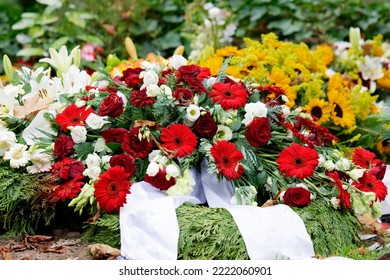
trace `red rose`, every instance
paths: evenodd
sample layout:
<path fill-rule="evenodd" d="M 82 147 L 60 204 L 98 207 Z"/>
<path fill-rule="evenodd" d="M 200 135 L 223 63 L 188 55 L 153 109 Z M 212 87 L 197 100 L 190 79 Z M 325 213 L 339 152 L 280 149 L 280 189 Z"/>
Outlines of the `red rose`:
<path fill-rule="evenodd" d="M 115 155 L 111 157 L 110 162 L 110 166 L 113 167 L 117 166 L 121 166 L 123 167 L 125 172 L 128 173 L 129 173 L 129 177 L 133 177 L 136 172 L 135 160 L 134 157 L 128 154 L 122 154 L 118 155 Z"/>
<path fill-rule="evenodd" d="M 173 97 L 181 103 L 184 104 L 190 102 L 194 98 L 194 94 L 193 91 L 187 88 L 178 88 L 172 93 Z"/>
<path fill-rule="evenodd" d="M 113 142 L 118 143 L 122 143 L 128 133 L 128 130 L 124 128 L 110 128 L 101 132 L 102 137 L 105 139 L 106 143 L 111 143 Z"/>
<path fill-rule="evenodd" d="M 132 88 L 136 88 L 140 86 L 142 82 L 142 79 L 139 77 L 141 72 L 144 71 L 142 68 L 129 68 L 123 71 L 123 75 L 121 79 L 123 81 L 130 87 Z"/>
<path fill-rule="evenodd" d="M 151 151 L 153 147 L 153 145 L 152 141 L 148 141 L 145 137 L 140 140 L 138 136 L 141 128 L 137 127 L 133 127 L 125 137 L 124 141 L 122 143 L 122 149 L 127 153 L 134 156 L 136 158 L 142 158 L 140 159 L 147 157 Z"/>
<path fill-rule="evenodd" d="M 154 99 L 146 95 L 146 89 L 142 89 L 144 90 L 135 90 L 131 93 L 130 100 L 130 101 L 134 107 L 138 107 L 136 108 L 148 106 L 154 104 Z"/>
<path fill-rule="evenodd" d="M 82 174 L 84 170 L 84 167 L 82 162 L 74 159 L 68 158 L 65 157 L 64 159 L 53 164 L 52 170 L 51 172 L 60 178 L 64 180 L 67 180 L 75 178 L 77 174 Z"/>
<path fill-rule="evenodd" d="M 103 100 L 99 108 L 99 110 L 98 114 L 101 116 L 108 116 L 114 118 L 118 116 L 123 112 L 124 108 L 124 104 L 123 100 L 120 96 L 115 93 L 112 93 Z"/>
<path fill-rule="evenodd" d="M 197 136 L 209 139 L 212 139 L 215 135 L 218 129 L 218 127 L 212 116 L 211 116 L 210 112 L 206 112 L 206 114 L 200 116 L 195 122 L 193 126 L 193 129 Z"/>
<path fill-rule="evenodd" d="M 145 173 L 144 180 L 144 181 L 161 190 L 167 190 L 172 186 L 176 184 L 176 180 L 174 177 L 170 177 L 170 180 L 167 180 L 166 177 L 167 174 L 164 166 L 163 170 L 159 170 L 159 172 L 154 176 L 153 177 L 146 174 Z"/>
<path fill-rule="evenodd" d="M 59 135 L 54 144 L 54 154 L 58 159 L 62 160 L 63 158 L 68 156 L 73 153 L 74 150 L 73 149 L 74 143 L 71 137 L 64 135 Z"/>
<path fill-rule="evenodd" d="M 203 68 L 197 65 L 184 65 L 179 68 L 175 73 L 178 78 L 179 83 L 180 82 L 184 82 L 189 85 L 192 89 L 202 93 L 206 91 L 206 89 L 203 85 L 203 80 L 211 76 L 209 68 Z"/>
<path fill-rule="evenodd" d="M 301 187 L 293 187 L 288 189 L 287 189 L 283 196 L 284 203 L 289 206 L 292 207 L 303 207 L 309 205 L 311 201 L 310 196 L 310 192 L 307 190 Z"/>
<path fill-rule="evenodd" d="M 256 148 L 267 144 L 271 137 L 271 130 L 270 123 L 267 117 L 263 117 L 259 118 L 254 118 L 252 122 L 246 127 L 245 132 L 245 136 L 247 140 L 252 146 Z"/>

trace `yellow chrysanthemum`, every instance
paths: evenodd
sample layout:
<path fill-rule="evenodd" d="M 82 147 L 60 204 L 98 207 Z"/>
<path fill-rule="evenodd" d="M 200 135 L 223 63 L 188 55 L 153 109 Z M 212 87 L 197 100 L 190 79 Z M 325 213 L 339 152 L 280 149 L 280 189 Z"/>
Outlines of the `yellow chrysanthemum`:
<path fill-rule="evenodd" d="M 390 154 L 390 141 L 386 141 L 382 138 L 378 140 L 377 148 L 380 154 Z"/>
<path fill-rule="evenodd" d="M 383 88 L 390 89 L 390 73 L 389 69 L 384 69 L 383 67 L 382 71 L 384 74 L 384 76 L 376 81 L 379 86 Z"/>
<path fill-rule="evenodd" d="M 330 120 L 331 114 L 331 108 L 328 102 L 322 99 L 316 98 L 315 99 L 311 99 L 309 103 L 304 107 L 305 110 L 313 116 L 313 118 L 317 124 L 321 124 L 326 122 Z"/>
<path fill-rule="evenodd" d="M 239 50 L 238 47 L 234 46 L 226 46 L 226 47 L 219 49 L 216 51 L 216 55 L 219 56 L 225 57 L 234 56 L 242 56 L 244 54 L 243 50 Z"/>
<path fill-rule="evenodd" d="M 329 66 L 333 61 L 334 57 L 334 53 L 332 49 L 329 45 L 323 45 L 325 44 L 317 46 L 314 50 L 313 55 L 317 57 L 320 57 L 323 62 L 326 66 Z"/>
<path fill-rule="evenodd" d="M 354 126 L 356 122 L 355 115 L 348 96 L 337 91 L 333 90 L 328 92 L 328 100 L 330 104 L 331 112 L 331 118 L 334 124 L 338 125 L 344 128 L 350 128 Z"/>

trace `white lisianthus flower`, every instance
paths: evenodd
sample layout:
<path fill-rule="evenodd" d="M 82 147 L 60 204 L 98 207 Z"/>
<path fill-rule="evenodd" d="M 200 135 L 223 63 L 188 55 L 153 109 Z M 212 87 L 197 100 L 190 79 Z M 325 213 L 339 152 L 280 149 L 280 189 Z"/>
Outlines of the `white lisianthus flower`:
<path fill-rule="evenodd" d="M 154 177 L 159 171 L 160 170 L 159 165 L 157 162 L 150 162 L 147 168 L 146 173 L 148 175 L 152 177 Z"/>
<path fill-rule="evenodd" d="M 85 100 L 77 99 L 79 100 L 76 100 L 75 104 L 77 108 L 81 108 L 85 106 L 87 103 Z"/>
<path fill-rule="evenodd" d="M 6 131 L 1 131 L 0 136 L 0 156 L 2 156 L 5 152 L 9 150 L 11 146 L 13 146 L 16 142 L 16 137 L 15 133 L 11 131 L 5 130 Z"/>
<path fill-rule="evenodd" d="M 5 151 L 4 158 L 6 160 L 10 160 L 10 166 L 13 168 L 18 168 L 27 165 L 30 159 L 30 155 L 28 151 L 27 150 L 28 146 L 23 144 L 14 144 L 6 153 Z"/>
<path fill-rule="evenodd" d="M 285 105 L 282 105 L 281 107 L 282 111 L 282 115 L 285 117 L 287 117 L 291 112 L 290 108 Z M 310 115 L 309 115 L 310 117 L 312 116 Z"/>
<path fill-rule="evenodd" d="M 188 106 L 186 110 L 187 114 L 186 115 L 186 119 L 191 122 L 195 122 L 200 116 L 200 108 L 196 105 L 192 104 Z"/>
<path fill-rule="evenodd" d="M 368 57 L 370 56 L 365 56 L 364 58 L 364 62 L 360 61 L 357 61 L 358 68 L 361 73 L 364 80 L 376 80 L 382 78 L 384 75 L 382 71 L 382 65 L 379 59 L 380 58 L 373 57 L 375 58 Z"/>
<path fill-rule="evenodd" d="M 332 163 L 334 162 L 330 160 L 326 160 L 324 164 L 325 169 L 328 171 L 333 171 L 336 167 L 334 163 Z"/>
<path fill-rule="evenodd" d="M 255 117 L 266 117 L 267 115 L 268 110 L 266 106 L 263 102 L 257 101 L 259 102 L 254 103 L 250 103 L 246 104 L 244 108 L 246 112 L 246 113 L 244 116 L 245 119 L 241 122 L 247 126 L 248 124 L 252 122 Z"/>
<path fill-rule="evenodd" d="M 168 161 L 169 159 L 165 156 L 162 154 L 160 150 L 154 150 L 148 155 L 149 162 L 154 162 L 165 165 Z"/>
<path fill-rule="evenodd" d="M 91 154 L 88 154 L 88 155 L 85 161 L 88 167 L 88 168 L 93 167 L 100 166 L 101 160 L 101 158 L 95 153 Z"/>
<path fill-rule="evenodd" d="M 112 157 L 113 156 L 107 155 L 103 156 L 102 156 L 101 160 L 102 164 L 106 164 L 109 163 L 109 162 Z"/>
<path fill-rule="evenodd" d="M 161 94 L 162 92 L 160 88 L 157 84 L 152 84 L 148 86 L 147 85 L 146 91 L 146 95 L 149 97 L 155 97 Z"/>
<path fill-rule="evenodd" d="M 143 84 L 141 88 L 141 89 L 149 87 L 151 85 L 157 85 L 159 80 L 159 78 L 156 72 L 152 70 L 148 70 L 140 73 L 140 78 L 143 78 Z"/>
<path fill-rule="evenodd" d="M 189 169 L 187 169 L 183 172 L 183 176 L 180 177 L 176 179 L 176 184 L 170 187 L 166 192 L 167 195 L 172 196 L 185 196 L 190 194 L 193 190 L 193 186 L 195 186 L 196 182 L 192 176 L 191 175 Z"/>
<path fill-rule="evenodd" d="M 302 183 L 299 183 L 294 186 L 296 187 L 300 187 L 306 190 L 309 190 L 308 186 L 306 184 Z"/>
<path fill-rule="evenodd" d="M 112 152 L 112 151 L 106 144 L 105 139 L 101 137 L 102 138 L 98 138 L 95 143 L 94 147 L 94 151 L 99 153 L 100 152 L 104 151 L 108 152 Z"/>
<path fill-rule="evenodd" d="M 32 166 L 28 166 L 27 169 L 28 173 L 34 174 L 37 173 L 46 172 L 50 170 L 51 169 L 54 158 L 53 156 L 42 149 L 33 149 L 33 150 L 31 154 L 30 159 L 33 165 Z"/>
<path fill-rule="evenodd" d="M 215 140 L 226 140 L 228 141 L 232 139 L 233 135 L 232 130 L 227 126 L 222 125 L 218 125 L 218 128 L 215 136 Z"/>
<path fill-rule="evenodd" d="M 141 64 L 141 68 L 146 70 L 147 71 L 153 71 L 157 73 L 160 69 L 158 64 L 149 62 L 150 61 L 143 61 Z"/>
<path fill-rule="evenodd" d="M 95 130 L 101 129 L 105 124 L 110 123 L 110 121 L 106 120 L 109 118 L 106 116 L 100 116 L 93 113 L 90 113 L 88 117 L 86 119 L 86 124 L 91 128 Z"/>
<path fill-rule="evenodd" d="M 346 171 L 350 170 L 350 161 L 348 159 L 341 157 L 343 158 L 341 158 L 336 162 L 335 166 L 336 170 L 341 171 Z"/>
<path fill-rule="evenodd" d="M 206 80 L 206 84 L 209 88 L 213 88 L 211 87 L 217 82 L 217 78 L 215 77 L 211 77 Z"/>
<path fill-rule="evenodd" d="M 98 179 L 99 175 L 101 174 L 101 170 L 100 166 L 96 166 L 94 167 L 90 167 L 84 170 L 83 173 L 84 176 L 88 176 L 90 178 L 95 180 Z"/>
<path fill-rule="evenodd" d="M 352 180 L 357 181 L 362 177 L 365 171 L 365 169 L 355 168 L 357 169 L 354 169 L 348 172 L 346 172 L 351 178 Z"/>
<path fill-rule="evenodd" d="M 335 198 L 337 197 L 332 197 L 331 199 L 331 203 L 334 208 L 337 209 L 340 205 L 340 199 Z"/>
<path fill-rule="evenodd" d="M 66 46 L 62 46 L 59 51 L 60 52 L 57 52 L 52 48 L 49 49 L 49 51 L 51 58 L 43 58 L 38 61 L 43 62 L 49 63 L 52 66 L 58 70 L 63 73 L 66 73 L 72 64 L 74 60 L 77 60 L 78 51 L 79 47 L 77 46 L 73 49 L 69 55 Z"/>
<path fill-rule="evenodd" d="M 85 127 L 83 126 L 77 126 L 73 127 L 70 134 L 74 143 L 82 143 L 86 141 L 87 137 L 87 131 Z"/>
<path fill-rule="evenodd" d="M 180 175 L 180 171 L 178 167 L 177 166 L 173 164 L 168 164 L 166 168 L 166 172 L 168 176 L 176 178 Z"/>
<path fill-rule="evenodd" d="M 324 155 L 320 154 L 319 153 L 318 162 L 318 167 L 324 167 L 324 166 L 326 159 Z"/>
<path fill-rule="evenodd" d="M 185 58 L 181 55 L 173 55 L 169 60 L 169 64 L 174 70 L 178 70 L 181 66 L 187 65 L 188 63 L 187 59 Z"/>
<path fill-rule="evenodd" d="M 160 88 L 160 92 L 165 95 L 170 99 L 172 99 L 173 98 L 172 93 L 172 89 L 166 85 L 161 85 Z"/>

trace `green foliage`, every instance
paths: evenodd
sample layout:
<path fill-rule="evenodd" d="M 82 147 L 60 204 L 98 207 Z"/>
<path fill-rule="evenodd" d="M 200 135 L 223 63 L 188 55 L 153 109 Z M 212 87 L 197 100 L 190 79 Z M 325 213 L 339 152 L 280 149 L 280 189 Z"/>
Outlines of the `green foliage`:
<path fill-rule="evenodd" d="M 2 227 L 6 230 L 11 232 L 16 235 L 33 234 L 37 232 L 41 228 L 50 225 L 54 218 L 55 214 L 54 206 L 49 204 L 45 199 L 44 192 L 45 192 L 44 185 L 50 183 L 46 174 L 24 174 L 7 166 L 0 166 L 0 216 L 3 220 Z"/>
<path fill-rule="evenodd" d="M 218 209 L 185 203 L 176 210 L 179 224 L 180 231 L 178 249 L 178 259 L 205 259 L 210 260 L 214 259 L 227 260 L 244 260 L 249 259 L 244 242 L 240 233 L 230 214 L 227 210 L 222 208 Z"/>
<path fill-rule="evenodd" d="M 120 232 L 119 215 L 111 214 L 104 213 L 95 223 L 87 225 L 81 237 L 84 242 L 97 243 L 107 244 L 108 245 L 115 248 L 120 248 Z"/>
<path fill-rule="evenodd" d="M 357 248 L 363 245 L 359 235 L 360 225 L 356 217 L 349 212 L 344 212 L 331 208 L 325 200 L 319 199 L 313 201 L 309 206 L 302 208 L 291 208 L 303 219 L 307 231 L 312 238 L 315 253 L 324 257 L 328 257 L 334 255 L 341 255 L 344 248 Z"/>

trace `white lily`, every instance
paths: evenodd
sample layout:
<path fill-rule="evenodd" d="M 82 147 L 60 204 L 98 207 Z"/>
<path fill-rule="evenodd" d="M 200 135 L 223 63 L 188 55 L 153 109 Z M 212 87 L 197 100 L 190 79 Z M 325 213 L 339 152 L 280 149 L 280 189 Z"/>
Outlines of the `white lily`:
<path fill-rule="evenodd" d="M 48 63 L 54 67 L 59 71 L 62 73 L 66 73 L 69 69 L 72 64 L 72 63 L 76 63 L 81 60 L 76 56 L 80 55 L 80 52 L 78 51 L 79 47 L 77 46 L 73 49 L 69 55 L 66 46 L 62 46 L 58 52 L 52 48 L 49 49 L 49 51 L 51 58 L 43 58 L 38 61 L 43 62 L 44 62 Z"/>

